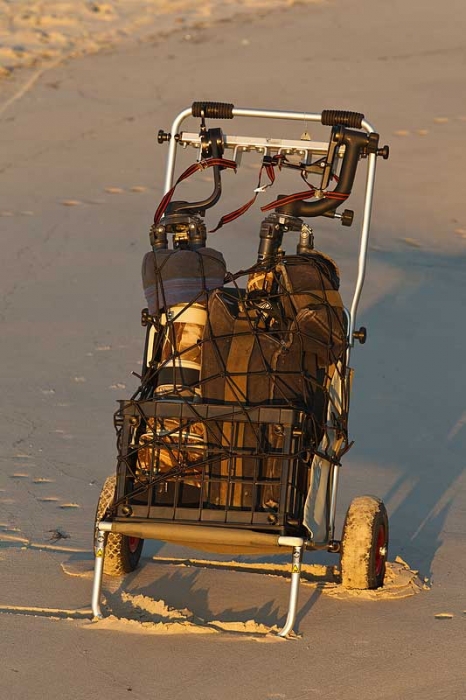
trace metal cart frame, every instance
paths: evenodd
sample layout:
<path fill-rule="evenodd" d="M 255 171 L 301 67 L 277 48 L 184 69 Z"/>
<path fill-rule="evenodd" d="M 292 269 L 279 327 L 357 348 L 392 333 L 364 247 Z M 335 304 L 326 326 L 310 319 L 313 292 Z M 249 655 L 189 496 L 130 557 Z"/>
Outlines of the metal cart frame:
<path fill-rule="evenodd" d="M 117 533 L 125 536 L 157 539 L 188 544 L 201 548 L 203 543 L 213 547 L 221 547 L 226 544 L 239 547 L 246 552 L 275 553 L 289 547 L 292 553 L 291 572 L 291 584 L 286 622 L 278 634 L 282 637 L 289 635 L 293 628 L 297 611 L 301 564 L 304 550 L 326 549 L 334 552 L 338 551 L 339 543 L 334 537 L 339 468 L 339 463 L 331 464 L 329 519 L 329 539 L 319 546 L 311 538 L 290 536 L 231 527 L 217 527 L 206 524 L 198 525 L 179 523 L 136 522 L 117 520 L 102 520 L 96 524 L 95 557 L 95 568 L 92 595 L 92 609 L 95 619 L 103 616 L 101 607 L 102 581 L 106 542 L 109 533 Z M 350 309 L 345 309 L 347 320 L 347 362 L 356 338 L 364 342 L 363 333 L 355 330 L 358 307 L 365 278 L 377 155 L 386 155 L 374 149 L 366 153 L 367 163 L 364 207 L 360 234 L 357 278 Z M 288 141 L 281 139 L 242 137 L 224 135 L 224 147 L 233 150 L 233 158 L 238 164 L 244 151 L 254 151 L 270 156 L 283 153 L 300 154 L 307 158 L 327 155 L 329 143 L 307 140 Z M 195 106 L 182 110 L 173 122 L 170 134 L 164 134 L 162 140 L 168 141 L 169 147 L 164 192 L 168 193 L 173 188 L 177 148 L 192 146 L 200 149 L 201 143 L 199 134 L 182 132 L 181 127 L 185 120 L 193 116 Z M 323 123 L 322 113 L 313 113 L 242 108 L 231 106 L 229 118 L 237 117 L 294 121 L 304 123 Z M 368 134 L 374 134 L 375 128 L 361 115 L 360 128 Z M 209 105 L 219 103 L 206 103 L 205 116 L 209 116 Z M 344 150 L 343 146 L 337 156 L 342 157 Z M 354 113 L 336 113 L 340 116 Z M 338 394 L 339 386 L 333 389 Z M 342 216 L 335 214 L 336 219 Z"/>

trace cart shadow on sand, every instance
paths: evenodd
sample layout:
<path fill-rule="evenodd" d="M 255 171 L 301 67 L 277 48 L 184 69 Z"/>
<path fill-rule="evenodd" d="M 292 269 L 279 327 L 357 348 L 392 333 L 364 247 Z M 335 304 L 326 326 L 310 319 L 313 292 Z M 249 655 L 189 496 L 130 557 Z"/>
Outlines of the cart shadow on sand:
<path fill-rule="evenodd" d="M 251 561 L 244 557 L 229 561 L 199 558 L 154 556 L 142 558 L 139 569 L 121 578 L 104 577 L 103 591 L 106 611 L 104 620 L 98 620 L 93 629 L 139 633 L 191 633 L 216 632 L 253 637 L 263 637 L 275 632 L 286 617 L 286 608 L 289 580 L 289 565 L 284 557 L 265 557 Z M 368 591 L 347 591 L 340 584 L 338 568 L 324 564 L 303 564 L 300 602 L 297 617 L 297 631 L 304 619 L 323 594 L 343 601 L 365 600 L 369 601 L 399 599 L 414 595 L 425 588 L 415 572 L 406 563 L 400 561 L 387 563 L 387 582 L 383 589 Z M 73 554 L 61 565 L 67 575 L 92 579 L 92 559 L 88 556 Z M 229 608 L 224 606 L 226 600 L 230 602 Z M 264 595 L 269 599 L 264 604 Z"/>
<path fill-rule="evenodd" d="M 400 555 L 430 580 L 434 557 L 444 541 L 443 534 L 453 535 L 461 529 L 461 516 L 456 516 L 455 495 L 463 472 L 466 446 L 466 407 L 464 375 L 460 366 L 466 341 L 463 319 L 466 306 L 466 286 L 464 282 L 466 255 L 453 256 L 417 248 L 403 251 L 377 251 L 372 253 L 373 261 L 387 267 L 401 279 L 399 286 L 362 314 L 362 322 L 369 326 L 369 341 L 376 342 L 380 350 L 355 354 L 357 388 L 353 398 L 352 428 L 359 438 L 348 457 L 348 478 L 343 477 L 346 487 L 360 492 L 361 484 L 351 484 L 356 465 L 368 474 L 364 481 L 371 484 L 370 489 L 381 492 L 390 516 L 390 553 Z M 387 474 L 396 476 L 384 493 L 380 479 L 387 483 Z"/>
<path fill-rule="evenodd" d="M 240 557 L 235 560 L 198 558 L 199 553 L 191 550 L 187 557 L 159 556 L 162 543 L 151 541 L 138 569 L 122 578 L 104 577 L 103 593 L 105 601 L 106 617 L 95 624 L 91 622 L 91 610 L 87 607 L 74 609 L 36 606 L 0 605 L 0 614 L 31 615 L 57 621 L 77 621 L 89 629 L 115 632 L 160 634 L 219 633 L 250 638 L 278 638 L 273 634 L 285 618 L 290 574 L 287 558 L 282 556 L 256 558 Z M 298 636 L 301 623 L 323 594 L 335 598 L 338 602 L 394 600 L 414 595 L 426 587 L 404 561 L 387 562 L 386 584 L 379 590 L 347 591 L 340 585 L 338 569 L 332 565 L 304 562 L 302 573 L 301 593 L 297 618 Z M 68 545 L 32 542 L 16 534 L 1 532 L 0 537 L 1 548 L 6 552 L 10 549 L 32 550 L 38 554 L 45 550 L 64 554 L 60 569 L 65 575 L 91 581 L 93 576 L 93 552 L 73 548 Z M 229 600 L 230 606 L 225 608 L 225 600 Z"/>
<path fill-rule="evenodd" d="M 246 623 L 253 620 L 256 624 L 277 630 L 285 621 L 288 590 L 282 578 L 289 578 L 288 562 L 282 565 L 271 562 L 261 564 L 241 562 L 218 562 L 195 559 L 179 560 L 157 558 L 144 563 L 140 576 L 126 577 L 117 590 L 106 594 L 108 607 L 120 616 L 122 602 L 126 603 L 124 610 L 125 616 L 134 616 L 134 603 L 140 596 L 155 601 L 166 601 L 177 610 L 189 609 L 198 623 L 217 621 L 221 623 Z M 323 571 L 303 572 L 302 583 L 309 583 L 313 590 L 302 593 L 298 622 L 302 619 L 318 600 L 325 585 L 334 581 L 333 567 L 320 567 Z M 264 581 L 265 577 L 274 577 L 273 581 Z M 270 598 L 263 603 L 264 593 Z M 222 607 L 227 599 L 229 603 L 228 607 Z"/>
<path fill-rule="evenodd" d="M 281 556 L 246 561 L 246 557 L 239 557 L 234 561 L 194 558 L 198 553 L 193 551 L 193 558 L 185 558 L 151 556 L 142 558 L 138 569 L 122 578 L 104 577 L 103 590 L 107 617 L 95 627 L 106 627 L 105 621 L 110 620 L 109 627 L 115 629 L 115 618 L 119 622 L 135 622 L 143 630 L 163 623 L 165 631 L 176 631 L 176 623 L 188 623 L 202 629 L 244 634 L 263 635 L 278 629 L 277 624 L 285 620 L 289 578 L 289 565 L 287 559 Z M 332 566 L 304 564 L 302 575 L 303 590 L 297 619 L 298 624 L 320 597 L 323 587 L 335 585 L 335 574 Z M 61 565 L 66 574 L 91 579 L 93 559 L 74 553 Z M 153 550 L 157 542 L 146 543 Z M 230 606 L 223 607 L 227 599 Z M 264 604 L 264 594 L 269 598 Z"/>

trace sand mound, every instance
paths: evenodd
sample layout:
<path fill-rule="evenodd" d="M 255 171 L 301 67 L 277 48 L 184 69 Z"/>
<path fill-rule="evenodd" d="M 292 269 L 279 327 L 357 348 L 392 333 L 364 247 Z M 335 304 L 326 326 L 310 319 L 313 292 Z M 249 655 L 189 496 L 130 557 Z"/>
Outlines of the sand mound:
<path fill-rule="evenodd" d="M 143 595 L 133 595 L 124 591 L 120 596 L 112 596 L 112 605 L 116 608 L 124 608 L 124 613 L 109 615 L 102 620 L 94 621 L 89 628 L 94 629 L 106 629 L 123 631 L 132 633 L 169 634 L 207 634 L 225 632 L 236 634 L 257 635 L 267 635 L 276 631 L 276 627 L 268 627 L 253 620 L 224 622 L 218 620 L 206 621 L 196 616 L 188 609 L 177 609 L 169 607 L 163 600 L 155 600 Z"/>

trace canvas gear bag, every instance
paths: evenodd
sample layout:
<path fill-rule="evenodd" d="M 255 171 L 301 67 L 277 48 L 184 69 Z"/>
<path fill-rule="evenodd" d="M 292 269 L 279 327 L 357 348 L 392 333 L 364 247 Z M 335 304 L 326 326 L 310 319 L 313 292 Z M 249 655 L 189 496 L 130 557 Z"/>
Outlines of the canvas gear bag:
<path fill-rule="evenodd" d="M 211 293 L 208 306 L 208 321 L 205 328 L 202 352 L 201 390 L 203 401 L 217 403 L 246 403 L 250 405 L 286 405 L 310 411 L 323 409 L 322 402 L 327 376 L 341 357 L 347 344 L 343 304 L 338 290 L 339 284 L 338 270 L 331 259 L 315 251 L 311 254 L 284 257 L 273 269 L 264 269 L 258 266 L 249 272 L 246 291 L 235 289 L 218 289 Z"/>
<path fill-rule="evenodd" d="M 201 391 L 203 402 L 248 405 L 279 405 L 303 410 L 309 418 L 303 427 L 309 434 L 309 442 L 318 447 L 325 428 L 328 391 L 336 365 L 344 362 L 346 335 L 344 310 L 339 291 L 339 273 L 334 261 L 315 251 L 309 254 L 284 257 L 272 268 L 257 267 L 249 271 L 246 290 L 235 289 L 218 289 L 210 294 L 202 351 Z M 256 430 L 245 421 L 240 435 L 233 436 L 219 426 L 223 446 L 232 451 L 239 447 L 253 451 L 258 448 Z M 236 457 L 233 476 L 240 479 L 253 480 L 255 460 Z M 281 458 L 266 457 L 261 464 L 262 478 L 280 480 Z M 236 494 L 227 506 L 251 507 L 250 487 L 246 484 L 236 486 Z M 279 502 L 278 488 L 272 484 L 262 493 L 262 507 L 273 509 Z M 266 452 L 280 452 L 280 433 L 269 426 L 264 437 L 267 444 Z M 221 475 L 233 469 L 226 458 L 211 466 Z M 225 486 L 220 486 L 216 495 L 219 504 L 225 504 Z"/>

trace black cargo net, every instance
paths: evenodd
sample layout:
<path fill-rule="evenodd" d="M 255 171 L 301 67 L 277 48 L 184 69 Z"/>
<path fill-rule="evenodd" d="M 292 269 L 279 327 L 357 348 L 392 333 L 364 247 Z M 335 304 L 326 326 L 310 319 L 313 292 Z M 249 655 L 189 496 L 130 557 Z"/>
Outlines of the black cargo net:
<path fill-rule="evenodd" d="M 222 255 L 206 247 L 200 251 L 170 250 L 147 253 L 143 265 L 143 281 L 149 305 L 146 351 L 141 385 L 131 400 L 122 401 L 115 417 L 118 439 L 118 487 L 112 515 L 224 524 L 246 527 L 300 529 L 312 461 L 315 455 L 336 464 L 347 445 L 346 319 L 339 292 L 338 270 L 332 260 L 317 252 L 280 258 L 272 265 L 258 265 L 234 274 L 226 274 Z"/>

